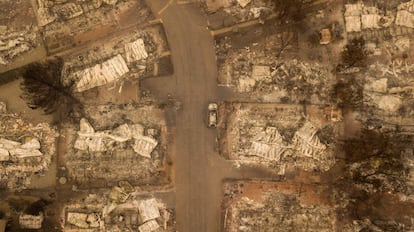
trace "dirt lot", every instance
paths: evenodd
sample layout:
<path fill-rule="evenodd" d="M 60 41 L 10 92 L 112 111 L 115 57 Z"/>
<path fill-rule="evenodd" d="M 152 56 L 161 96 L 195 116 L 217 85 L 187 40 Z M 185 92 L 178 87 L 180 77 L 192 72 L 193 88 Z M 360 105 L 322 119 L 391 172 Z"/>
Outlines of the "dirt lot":
<path fill-rule="evenodd" d="M 223 211 L 224 231 L 287 231 L 291 230 L 296 231 L 344 231 L 340 229 L 345 226 L 338 223 L 335 213 L 334 196 L 327 186 L 282 182 L 258 181 L 233 181 L 224 183 L 224 194 Z"/>

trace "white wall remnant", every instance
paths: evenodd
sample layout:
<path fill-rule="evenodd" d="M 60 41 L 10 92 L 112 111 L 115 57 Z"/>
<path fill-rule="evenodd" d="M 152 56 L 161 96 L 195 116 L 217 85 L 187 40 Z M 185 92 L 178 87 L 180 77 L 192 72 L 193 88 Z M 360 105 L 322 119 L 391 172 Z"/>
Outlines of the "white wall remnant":
<path fill-rule="evenodd" d="M 43 213 L 40 213 L 40 215 L 35 215 L 23 214 L 19 216 L 19 224 L 21 228 L 26 229 L 41 229 L 42 227 L 42 223 L 44 219 Z"/>
<path fill-rule="evenodd" d="M 255 87 L 256 83 L 255 79 L 246 77 L 242 77 L 237 81 L 239 81 L 238 84 L 237 88 L 238 92 L 249 92 L 253 91 L 254 87 Z"/>
<path fill-rule="evenodd" d="M 103 0 L 103 2 L 109 5 L 115 5 L 116 4 L 118 0 Z"/>
<path fill-rule="evenodd" d="M 133 146 L 134 151 L 140 155 L 149 158 L 151 158 L 151 154 L 153 150 L 154 150 L 158 143 L 157 140 L 147 136 L 140 136 L 140 137 L 135 139 L 135 142 Z"/>
<path fill-rule="evenodd" d="M 33 138 L 26 142 L 22 144 L 18 142 L 2 138 L 0 138 L 0 156 L 4 159 L 3 161 L 9 160 L 9 158 L 6 154 L 8 153 L 10 157 L 21 158 L 36 157 L 44 155 L 39 151 L 40 147 L 40 143 L 38 139 L 34 138 Z M 2 161 L 1 157 L 0 161 Z"/>
<path fill-rule="evenodd" d="M 412 1 L 405 2 L 400 4 L 397 8 L 398 9 L 395 21 L 395 24 L 399 26 L 403 26 L 407 27 L 414 28 L 414 0 L 410 0 Z"/>
<path fill-rule="evenodd" d="M 75 92 L 80 92 L 96 87 L 101 86 L 119 79 L 124 75 L 130 71 L 123 57 L 119 54 L 115 56 L 102 63 L 86 69 L 76 72 L 72 74 L 72 79 L 77 80 L 75 87 Z"/>
<path fill-rule="evenodd" d="M 95 213 L 92 213 L 88 214 L 84 213 L 68 212 L 67 217 L 67 222 L 80 228 L 86 228 L 84 229 L 91 228 L 96 228 L 100 226 L 100 222 L 101 222 L 99 215 Z"/>
<path fill-rule="evenodd" d="M 156 220 L 152 220 L 148 221 L 138 227 L 139 232 L 151 232 L 156 230 L 160 227 L 158 223 L 157 224 Z"/>
<path fill-rule="evenodd" d="M 247 6 L 251 1 L 252 0 L 237 0 L 238 4 L 243 8 Z"/>
<path fill-rule="evenodd" d="M 266 79 L 271 77 L 271 74 L 270 67 L 266 65 L 253 65 L 252 70 L 252 78 L 256 80 L 257 81 L 261 81 L 266 80 Z"/>
<path fill-rule="evenodd" d="M 137 61 L 148 58 L 148 54 L 145 48 L 144 40 L 140 38 L 135 41 L 130 43 L 126 43 L 125 45 L 126 59 L 128 63 L 133 63 L 131 62 Z"/>
<path fill-rule="evenodd" d="M 292 140 L 292 142 L 294 145 L 296 150 L 298 150 L 303 156 L 308 157 L 314 158 L 318 160 L 322 152 L 323 153 L 326 149 L 326 145 L 322 144 L 319 139 L 316 135 L 318 128 L 308 121 L 306 121 L 304 125 L 297 131 L 296 131 L 294 136 Z"/>
<path fill-rule="evenodd" d="M 386 93 L 388 88 L 387 82 L 388 84 L 388 79 L 386 78 L 382 78 L 377 80 L 372 80 L 368 79 L 367 83 L 364 86 L 364 91 L 380 93 Z"/>
<path fill-rule="evenodd" d="M 56 16 L 45 6 L 45 0 L 39 0 L 37 1 L 38 7 L 37 12 L 36 16 L 37 16 L 39 26 L 44 26 L 51 23 L 56 20 Z"/>
<path fill-rule="evenodd" d="M 0 162 L 2 161 L 6 161 L 10 160 L 10 154 L 8 150 L 3 148 L 0 148 Z"/>
<path fill-rule="evenodd" d="M 398 111 L 402 105 L 402 101 L 401 97 L 392 95 L 384 95 L 380 96 L 372 96 L 373 98 L 374 103 L 377 104 L 378 108 L 387 112 L 391 112 L 394 113 Z"/>
<path fill-rule="evenodd" d="M 158 144 L 157 140 L 153 138 L 148 136 L 144 136 L 144 127 L 139 124 L 123 124 L 119 126 L 112 130 L 99 131 L 95 131 L 94 129 L 87 120 L 83 118 L 80 121 L 80 130 L 78 133 L 78 137 L 75 142 L 74 147 L 76 149 L 84 151 L 101 152 L 108 150 L 111 144 L 115 142 L 123 143 L 134 139 L 134 143 L 132 147 L 135 152 L 140 155 L 151 159 L 151 154 L 157 145 Z"/>
<path fill-rule="evenodd" d="M 53 7 L 53 12 L 54 12 L 58 15 L 62 16 L 63 18 L 68 19 L 74 18 L 83 14 L 83 11 L 81 5 L 73 3 L 68 3 L 64 4 L 59 4 Z"/>
<path fill-rule="evenodd" d="M 380 15 L 376 14 L 364 14 L 366 15 L 361 15 L 362 30 L 363 29 L 378 29 L 380 28 L 379 23 L 380 19 L 381 19 Z"/>
<path fill-rule="evenodd" d="M 390 20 L 385 15 L 381 14 L 377 7 L 372 7 L 364 6 L 363 2 L 359 2 L 354 4 L 345 4 L 345 12 L 344 16 L 345 18 L 345 22 L 346 32 L 359 32 L 366 29 L 377 29 L 381 28 L 381 26 L 385 27 L 391 24 L 386 22 Z M 383 21 L 380 26 L 381 19 Z"/>
<path fill-rule="evenodd" d="M 264 136 L 260 137 L 255 141 L 252 142 L 250 149 L 252 155 L 255 155 L 267 159 L 279 161 L 281 158 L 282 154 L 286 151 L 286 147 L 283 143 L 283 141 L 282 137 L 278 131 L 277 128 L 273 127 L 267 127 L 265 130 Z"/>
<path fill-rule="evenodd" d="M 141 220 L 144 222 L 150 221 L 150 220 L 158 218 L 161 216 L 159 211 L 158 204 L 155 198 L 150 198 L 148 199 L 139 201 L 138 205 L 138 209 L 140 214 Z"/>
<path fill-rule="evenodd" d="M 361 30 L 361 23 L 360 16 L 345 16 L 346 31 L 349 32 L 360 32 Z"/>

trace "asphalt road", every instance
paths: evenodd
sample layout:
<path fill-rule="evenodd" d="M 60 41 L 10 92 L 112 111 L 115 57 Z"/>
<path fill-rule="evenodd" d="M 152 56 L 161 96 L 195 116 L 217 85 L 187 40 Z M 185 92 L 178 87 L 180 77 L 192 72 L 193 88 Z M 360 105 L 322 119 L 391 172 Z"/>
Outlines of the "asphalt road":
<path fill-rule="evenodd" d="M 232 98 L 228 89 L 217 87 L 217 68 L 213 38 L 207 28 L 206 20 L 197 4 L 177 5 L 173 0 L 169 3 L 165 0 L 152 0 L 148 2 L 154 11 L 158 12 L 163 9 L 159 16 L 163 21 L 171 51 L 174 68 L 174 73 L 172 77 L 154 78 L 147 79 L 141 83 L 141 87 L 149 90 L 161 101 L 166 101 L 168 95 L 182 103 L 182 108 L 176 112 L 175 119 L 176 132 L 175 137 L 175 153 L 173 160 L 175 167 L 176 201 L 176 211 L 177 231 L 182 232 L 216 232 L 221 231 L 220 210 L 222 191 L 222 179 L 230 178 L 265 177 L 264 173 L 258 170 L 238 169 L 232 166 L 230 162 L 219 156 L 215 150 L 216 130 L 206 127 L 207 111 L 207 106 L 209 102 Z"/>

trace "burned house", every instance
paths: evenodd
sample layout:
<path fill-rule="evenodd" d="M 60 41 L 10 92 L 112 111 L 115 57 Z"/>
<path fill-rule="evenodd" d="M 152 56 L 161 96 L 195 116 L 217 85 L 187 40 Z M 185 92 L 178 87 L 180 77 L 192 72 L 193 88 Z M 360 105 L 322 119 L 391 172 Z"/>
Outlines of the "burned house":
<path fill-rule="evenodd" d="M 42 212 L 40 215 L 35 215 L 23 214 L 19 216 L 19 223 L 21 228 L 26 229 L 41 229 L 42 227 L 42 223 L 44 219 L 44 216 Z"/>
<path fill-rule="evenodd" d="M 284 59 L 283 54 L 294 53 L 297 41 L 296 34 L 289 32 L 283 32 L 278 34 L 259 36 L 247 44 L 239 45 L 234 45 L 235 41 L 241 40 L 235 35 L 220 37 L 216 37 L 216 48 L 218 72 L 218 85 L 229 87 L 237 92 L 246 93 L 254 99 L 260 99 L 267 102 L 281 102 L 298 103 L 302 101 L 308 101 L 315 104 L 326 103 L 330 101 L 329 92 L 335 82 L 335 78 L 327 67 L 314 62 L 305 61 L 292 58 Z"/>
<path fill-rule="evenodd" d="M 167 177 L 168 173 L 165 167 L 165 160 L 168 154 L 166 143 L 166 129 L 164 119 L 161 110 L 154 107 L 142 106 L 134 107 L 128 110 L 119 109 L 117 105 L 113 105 L 110 110 L 101 105 L 99 108 L 91 108 L 91 112 L 89 120 L 81 119 L 78 128 L 71 125 L 66 125 L 63 133 L 67 136 L 66 145 L 68 150 L 67 154 L 63 157 L 61 165 L 67 169 L 67 180 L 75 182 L 80 188 L 89 187 L 91 182 L 93 186 L 102 186 L 109 187 L 114 186 L 119 180 L 127 180 L 133 185 L 156 184 L 164 184 L 168 183 Z"/>
<path fill-rule="evenodd" d="M 277 7 L 272 1 L 260 0 L 219 0 L 221 1 L 204 0 L 205 4 L 205 10 L 208 16 L 209 27 L 214 30 L 219 29 L 223 27 L 230 27 L 235 25 L 241 23 L 268 17 L 272 15 Z M 225 24 L 222 22 L 226 22 Z"/>
<path fill-rule="evenodd" d="M 151 152 L 154 150 L 158 143 L 156 139 L 144 135 L 144 127 L 139 124 L 127 125 L 129 124 L 123 124 L 111 131 L 96 132 L 86 119 L 81 119 L 80 124 L 80 130 L 78 133 L 78 137 L 74 144 L 74 148 L 78 150 L 84 151 L 97 152 L 104 152 L 110 149 L 114 142 L 122 143 L 130 140 L 134 140 L 133 146 L 133 150 L 138 154 L 144 157 L 151 158 Z"/>
<path fill-rule="evenodd" d="M 75 199 L 64 206 L 62 214 L 64 224 L 62 224 L 63 231 L 124 231 L 128 228 L 141 232 L 164 231 L 173 231 L 174 227 L 171 223 L 172 216 L 172 212 L 162 200 L 153 198 L 141 197 L 138 192 L 130 192 L 134 189 L 128 189 L 130 196 L 125 201 L 119 202 L 112 198 L 114 189 L 110 194 L 106 191 L 97 194 L 91 194 L 82 199 Z"/>
<path fill-rule="evenodd" d="M 222 216 L 224 221 L 224 231 L 228 232 L 243 231 L 335 231 L 340 227 L 336 218 L 334 199 L 329 193 L 323 192 L 328 190 L 327 186 L 295 185 L 294 183 L 255 181 L 232 181 L 224 183 L 224 207 Z M 238 191 L 231 191 L 236 185 L 241 186 Z"/>
<path fill-rule="evenodd" d="M 122 77 L 125 73 L 129 72 L 129 70 L 124 59 L 119 55 L 117 55 L 100 64 L 94 65 L 93 67 L 82 70 L 71 74 L 73 79 L 77 79 L 78 81 L 75 87 L 75 91 L 80 92 L 99 86 L 109 83 L 113 82 Z"/>
<path fill-rule="evenodd" d="M 74 92 L 83 92 L 87 90 L 109 84 L 113 84 L 128 79 L 135 80 L 146 77 L 161 75 L 166 75 L 158 73 L 158 63 L 165 59 L 170 59 L 168 52 L 169 48 L 165 37 L 164 37 L 162 25 L 157 24 L 143 28 L 140 28 L 132 33 L 114 38 L 106 42 L 101 48 L 91 49 L 92 50 L 72 54 L 65 58 L 64 71 L 64 79 L 65 83 L 75 83 L 74 88 Z"/>
<path fill-rule="evenodd" d="M 330 137 L 334 140 L 335 133 L 339 133 L 338 121 L 326 114 L 326 109 L 319 109 L 315 105 L 309 108 L 309 115 L 305 116 L 302 108 L 298 105 L 293 105 L 234 103 L 225 103 L 220 106 L 221 118 L 218 128 L 226 128 L 219 135 L 221 155 L 231 160 L 235 160 L 248 163 L 252 162 L 274 167 L 276 172 L 283 175 L 286 169 L 297 167 L 307 171 L 314 170 L 327 171 L 334 165 L 335 161 L 334 144 L 322 143 L 319 136 Z M 319 132 L 322 127 L 327 128 L 331 128 L 334 134 L 324 135 Z"/>
<path fill-rule="evenodd" d="M 38 175 L 47 171 L 51 163 L 52 156 L 56 155 L 56 137 L 59 135 L 53 127 L 46 123 L 35 125 L 25 121 L 18 115 L 5 110 L 0 113 L 0 126 L 1 130 L 0 137 L 0 164 L 2 168 L 0 176 L 0 185 L 5 188 L 12 190 L 24 189 L 30 184 L 31 176 Z"/>
<path fill-rule="evenodd" d="M 50 54 L 71 48 L 71 47 L 90 42 L 97 38 L 103 38 L 110 35 L 121 28 L 138 24 L 141 25 L 146 23 L 154 18 L 150 10 L 147 6 L 144 1 L 128 1 L 106 0 L 84 1 L 79 2 L 65 1 L 38 0 L 35 5 L 35 9 L 37 20 L 43 34 L 43 38 L 47 49 Z M 137 12 L 134 15 L 130 12 Z M 130 17 L 125 17 L 127 15 Z"/>
<path fill-rule="evenodd" d="M 34 12 L 30 1 L 2 1 L 0 4 L 0 49 L 0 72 L 4 72 L 21 66 L 29 63 L 39 58 L 43 57 L 45 52 L 42 46 L 41 37 L 39 33 L 37 25 L 32 23 L 36 20 Z"/>

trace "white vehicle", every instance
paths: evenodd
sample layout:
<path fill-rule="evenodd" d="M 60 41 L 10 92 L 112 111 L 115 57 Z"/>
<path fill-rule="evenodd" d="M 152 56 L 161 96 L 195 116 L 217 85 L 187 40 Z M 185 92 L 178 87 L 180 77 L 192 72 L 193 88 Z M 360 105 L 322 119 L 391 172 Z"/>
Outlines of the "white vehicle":
<path fill-rule="evenodd" d="M 218 107 L 217 103 L 210 103 L 208 106 L 208 127 L 216 127 L 217 125 L 217 111 Z"/>

